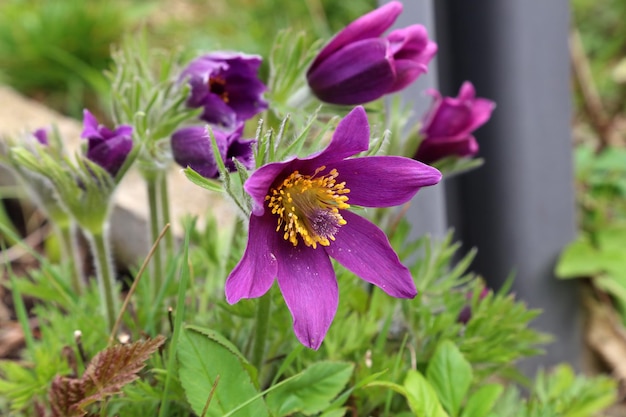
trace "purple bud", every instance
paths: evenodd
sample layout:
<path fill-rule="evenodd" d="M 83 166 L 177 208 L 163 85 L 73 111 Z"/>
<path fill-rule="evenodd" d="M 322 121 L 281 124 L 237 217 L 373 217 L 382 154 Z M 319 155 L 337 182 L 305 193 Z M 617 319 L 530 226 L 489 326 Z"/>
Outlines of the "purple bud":
<path fill-rule="evenodd" d="M 171 144 L 174 160 L 183 167 L 190 167 L 206 178 L 217 178 L 219 174 L 217 163 L 214 157 L 210 135 L 204 126 L 190 126 L 179 129 L 172 135 Z M 227 169 L 232 173 L 237 169 L 232 159 L 235 158 L 247 168 L 252 168 L 254 164 L 252 146 L 256 141 L 240 139 L 243 131 L 243 125 L 241 122 L 234 131 L 230 132 L 217 129 L 212 129 L 219 151 Z"/>
<path fill-rule="evenodd" d="M 191 94 L 186 104 L 192 108 L 203 108 L 203 112 L 200 118 L 208 123 L 217 124 L 224 127 L 234 128 L 237 123 L 245 121 L 267 108 L 269 104 L 262 98 L 266 87 L 258 77 L 258 70 L 261 63 L 261 56 L 230 52 L 216 52 L 198 57 L 190 63 L 183 72 L 181 77 L 188 80 L 191 87 Z"/>
<path fill-rule="evenodd" d="M 471 306 L 465 305 L 458 315 L 457 320 L 458 323 L 466 324 L 471 320 L 472 314 Z M 484 299 L 491 291 L 484 286 L 479 296 L 479 300 Z M 470 292 L 466 294 L 466 299 L 471 300 L 473 298 L 473 294 L 474 293 Z"/>
<path fill-rule="evenodd" d="M 97 120 L 86 108 L 84 111 L 84 128 L 81 137 L 88 140 L 86 158 L 97 164 L 107 171 L 111 176 L 115 177 L 117 173 L 124 163 L 133 146 L 132 137 L 132 127 L 128 125 L 122 125 L 112 130 L 103 125 L 99 124 Z"/>
<path fill-rule="evenodd" d="M 312 91 L 321 100 L 332 104 L 349 105 L 362 104 L 379 98 L 386 94 L 401 90 L 416 80 L 419 75 L 427 72 L 427 65 L 436 53 L 437 45 L 428 38 L 427 30 L 421 25 L 414 25 L 393 31 L 383 38 L 383 33 L 390 28 L 402 11 L 402 4 L 396 1 L 392 1 L 352 22 L 335 36 L 320 52 L 307 72 L 307 80 Z"/>
<path fill-rule="evenodd" d="M 40 144 L 44 145 L 48 145 L 49 144 L 48 135 L 48 129 L 44 128 L 40 128 L 31 133 L 37 140 Z"/>
<path fill-rule="evenodd" d="M 414 158 L 419 161 L 426 163 L 431 163 L 449 156 L 469 157 L 475 155 L 480 147 L 471 133 L 488 121 L 495 106 L 493 101 L 475 96 L 475 90 L 471 82 L 464 82 L 460 89 L 458 97 L 442 97 L 439 92 L 432 90 L 428 91 L 434 98 L 434 102 L 423 120 L 423 125 L 421 132 L 423 139 Z"/>

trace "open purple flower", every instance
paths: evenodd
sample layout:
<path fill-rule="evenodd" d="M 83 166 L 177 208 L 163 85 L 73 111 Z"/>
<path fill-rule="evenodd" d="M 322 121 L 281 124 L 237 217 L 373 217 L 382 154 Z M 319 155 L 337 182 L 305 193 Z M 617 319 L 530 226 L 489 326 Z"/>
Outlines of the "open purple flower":
<path fill-rule="evenodd" d="M 423 139 L 414 158 L 425 163 L 431 163 L 448 156 L 466 157 L 475 155 L 479 149 L 478 143 L 471 133 L 488 121 L 495 106 L 493 101 L 475 96 L 475 90 L 471 82 L 466 82 L 461 86 L 458 97 L 442 97 L 438 91 L 430 90 L 429 93 L 434 97 L 434 101 L 430 109 L 424 118 L 421 132 Z"/>
<path fill-rule="evenodd" d="M 105 126 L 100 124 L 97 120 L 86 108 L 83 113 L 84 115 L 84 127 L 81 137 L 88 140 L 86 158 L 105 169 L 111 176 L 115 177 L 117 173 L 124 163 L 133 146 L 132 137 L 132 127 L 128 125 L 122 125 L 111 130 Z"/>
<path fill-rule="evenodd" d="M 427 65 L 434 56 L 437 50 L 436 44 L 429 40 L 425 26 L 419 25 L 412 25 L 402 29 L 393 30 L 386 37 L 382 37 L 383 32 L 390 28 L 403 9 L 402 4 L 397 1 L 392 1 L 352 22 L 335 36 L 321 51 L 315 59 L 307 72 L 307 79 L 312 92 L 321 100 L 332 104 L 349 105 L 365 103 L 405 88 L 419 76 L 427 71 Z"/>
<path fill-rule="evenodd" d="M 216 161 L 214 156 L 210 136 L 205 126 L 190 126 L 179 129 L 172 135 L 171 144 L 174 160 L 183 167 L 190 167 L 206 178 L 217 178 L 219 173 Z M 212 130 L 221 156 L 227 169 L 232 172 L 237 169 L 232 159 L 235 158 L 249 169 L 253 167 L 253 154 L 252 145 L 256 142 L 252 140 L 246 140 L 241 138 L 244 126 L 241 122 L 234 131 L 228 132 L 217 129 Z"/>
<path fill-rule="evenodd" d="M 379 287 L 391 296 L 402 298 L 413 298 L 417 292 L 409 270 L 401 264 L 384 233 L 371 222 L 349 211 L 350 204 L 365 207 L 388 207 L 405 203 L 422 187 L 436 184 L 441 178 L 440 171 L 408 158 L 393 156 L 350 157 L 369 148 L 369 128 L 366 113 L 362 107 L 357 107 L 340 122 L 329 145 L 322 151 L 303 159 L 294 158 L 284 162 L 270 163 L 256 170 L 244 184 L 244 188 L 253 199 L 253 210 L 250 217 L 248 240 L 244 255 L 227 280 L 225 289 L 227 301 L 232 304 L 243 298 L 259 297 L 266 293 L 276 279 L 292 316 L 295 334 L 303 344 L 313 349 L 319 347 L 334 317 L 338 304 L 338 289 L 331 257 L 362 279 Z"/>
<path fill-rule="evenodd" d="M 186 104 L 193 108 L 203 108 L 201 119 L 209 123 L 216 124 L 226 127 L 234 127 L 238 122 L 245 121 L 267 108 L 269 104 L 262 98 L 266 87 L 258 77 L 258 70 L 261 63 L 261 56 L 230 52 L 217 52 L 204 55 L 192 61 L 182 73 L 182 78 L 187 79 L 191 87 L 191 95 Z"/>

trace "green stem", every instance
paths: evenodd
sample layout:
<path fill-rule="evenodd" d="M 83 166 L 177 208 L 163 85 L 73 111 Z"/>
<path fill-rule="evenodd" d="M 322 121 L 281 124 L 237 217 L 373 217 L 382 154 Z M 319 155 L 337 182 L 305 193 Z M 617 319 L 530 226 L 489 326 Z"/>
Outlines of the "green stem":
<path fill-rule="evenodd" d="M 108 238 L 108 229 L 105 225 L 100 233 L 95 233 L 87 232 L 87 236 L 90 243 L 95 263 L 102 305 L 107 322 L 107 326 L 108 332 L 111 332 L 116 319 L 117 305 L 116 298 L 114 294 L 115 284 L 114 270 Z"/>
<path fill-rule="evenodd" d="M 256 324 L 253 349 L 252 354 L 252 363 L 256 368 L 260 376 L 261 374 L 261 369 L 263 364 L 270 316 L 271 304 L 271 294 L 268 293 L 259 298 L 257 306 Z"/>
<path fill-rule="evenodd" d="M 58 230 L 59 237 L 62 245 L 62 253 L 63 261 L 70 264 L 71 272 L 71 281 L 72 287 L 76 294 L 78 295 L 82 294 L 84 287 L 84 280 L 80 260 L 77 249 L 76 231 L 73 221 L 66 225 L 59 225 Z"/>
<path fill-rule="evenodd" d="M 159 195 L 161 203 L 162 222 L 164 226 L 170 222 L 170 202 L 169 197 L 167 175 L 162 175 L 160 181 L 160 186 Z M 167 254 L 173 254 L 174 248 L 174 241 L 173 234 L 170 229 L 165 236 L 165 249 Z"/>
<path fill-rule="evenodd" d="M 158 201 L 158 187 L 157 189 L 158 175 L 150 178 L 146 178 L 147 190 L 149 203 L 150 219 L 150 242 L 155 242 L 159 235 L 160 231 L 160 213 Z M 163 272 L 161 251 L 158 247 L 152 258 L 152 277 L 153 293 L 156 297 L 161 287 L 162 283 L 162 270 Z"/>

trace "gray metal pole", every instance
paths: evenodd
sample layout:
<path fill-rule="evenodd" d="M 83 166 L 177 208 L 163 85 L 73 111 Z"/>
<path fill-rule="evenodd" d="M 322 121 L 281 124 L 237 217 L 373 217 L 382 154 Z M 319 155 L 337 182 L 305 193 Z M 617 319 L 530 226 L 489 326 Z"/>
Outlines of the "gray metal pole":
<path fill-rule="evenodd" d="M 553 275 L 554 261 L 563 247 L 576 234 L 572 168 L 570 73 L 567 38 L 569 9 L 567 0 L 494 0 L 490 1 L 440 0 L 437 5 L 437 22 L 440 44 L 439 56 L 441 84 L 445 94 L 454 95 L 463 80 L 472 80 L 479 95 L 494 100 L 498 103 L 491 120 L 477 135 L 486 164 L 478 170 L 454 180 L 448 186 L 449 218 L 467 247 L 476 246 L 479 251 L 474 267 L 494 287 L 498 288 L 511 272 L 515 273 L 514 292 L 530 306 L 544 310 L 534 326 L 556 336 L 556 342 L 547 347 L 547 355 L 529 360 L 522 365 L 526 373 L 533 373 L 538 365 L 552 365 L 566 360 L 580 367 L 582 345 L 578 296 L 574 282 L 558 282 Z"/>
<path fill-rule="evenodd" d="M 445 190 L 442 182 L 436 186 L 422 189 L 414 198 L 406 215 L 412 226 L 410 238 L 416 238 L 426 233 L 438 238 L 444 237 L 448 227 L 446 217 Z M 414 111 L 414 122 L 417 122 L 430 106 L 431 99 L 423 93 L 429 88 L 437 88 L 437 60 L 435 59 L 429 65 L 429 72 L 421 76 L 417 81 L 401 92 L 401 97 L 404 103 L 411 103 Z M 393 27 L 405 27 L 409 25 L 418 23 L 424 25 L 428 30 L 430 38 L 435 38 L 434 9 L 433 0 L 415 0 L 403 2 L 404 9 Z M 381 1 L 381 5 L 389 1 Z"/>

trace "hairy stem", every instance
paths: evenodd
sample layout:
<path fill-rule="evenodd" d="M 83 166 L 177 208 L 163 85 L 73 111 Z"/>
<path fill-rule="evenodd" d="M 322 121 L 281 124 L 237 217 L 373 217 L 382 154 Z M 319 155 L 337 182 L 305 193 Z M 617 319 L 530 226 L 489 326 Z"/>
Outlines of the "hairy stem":
<path fill-rule="evenodd" d="M 170 204 L 168 186 L 167 175 L 162 175 L 160 179 L 159 186 L 159 196 L 161 203 L 161 212 L 162 216 L 161 221 L 162 224 L 170 224 Z M 165 235 L 165 249 L 167 254 L 172 254 L 174 249 L 174 240 L 173 235 L 171 231 Z"/>
<path fill-rule="evenodd" d="M 87 236 L 90 243 L 96 269 L 101 298 L 101 302 L 104 312 L 107 324 L 107 329 L 110 332 L 115 322 L 117 307 L 116 297 L 114 293 L 115 287 L 115 280 L 113 262 L 111 254 L 110 244 L 108 240 L 108 228 L 106 225 L 100 233 L 95 233 L 87 232 Z"/>
<path fill-rule="evenodd" d="M 71 285 L 76 294 L 80 295 L 83 291 L 85 282 L 77 244 L 76 233 L 76 229 L 74 224 L 71 222 L 66 225 L 59 225 L 58 230 L 58 235 L 61 241 L 63 261 L 70 264 L 71 272 Z"/>
<path fill-rule="evenodd" d="M 149 203 L 150 227 L 150 242 L 155 242 L 159 236 L 161 220 L 158 197 L 158 189 L 157 184 L 159 180 L 158 175 L 157 177 L 147 178 L 146 177 L 147 191 Z M 163 280 L 162 275 L 163 268 L 162 251 L 157 248 L 152 259 L 152 285 L 155 297 L 156 297 L 162 285 Z"/>

